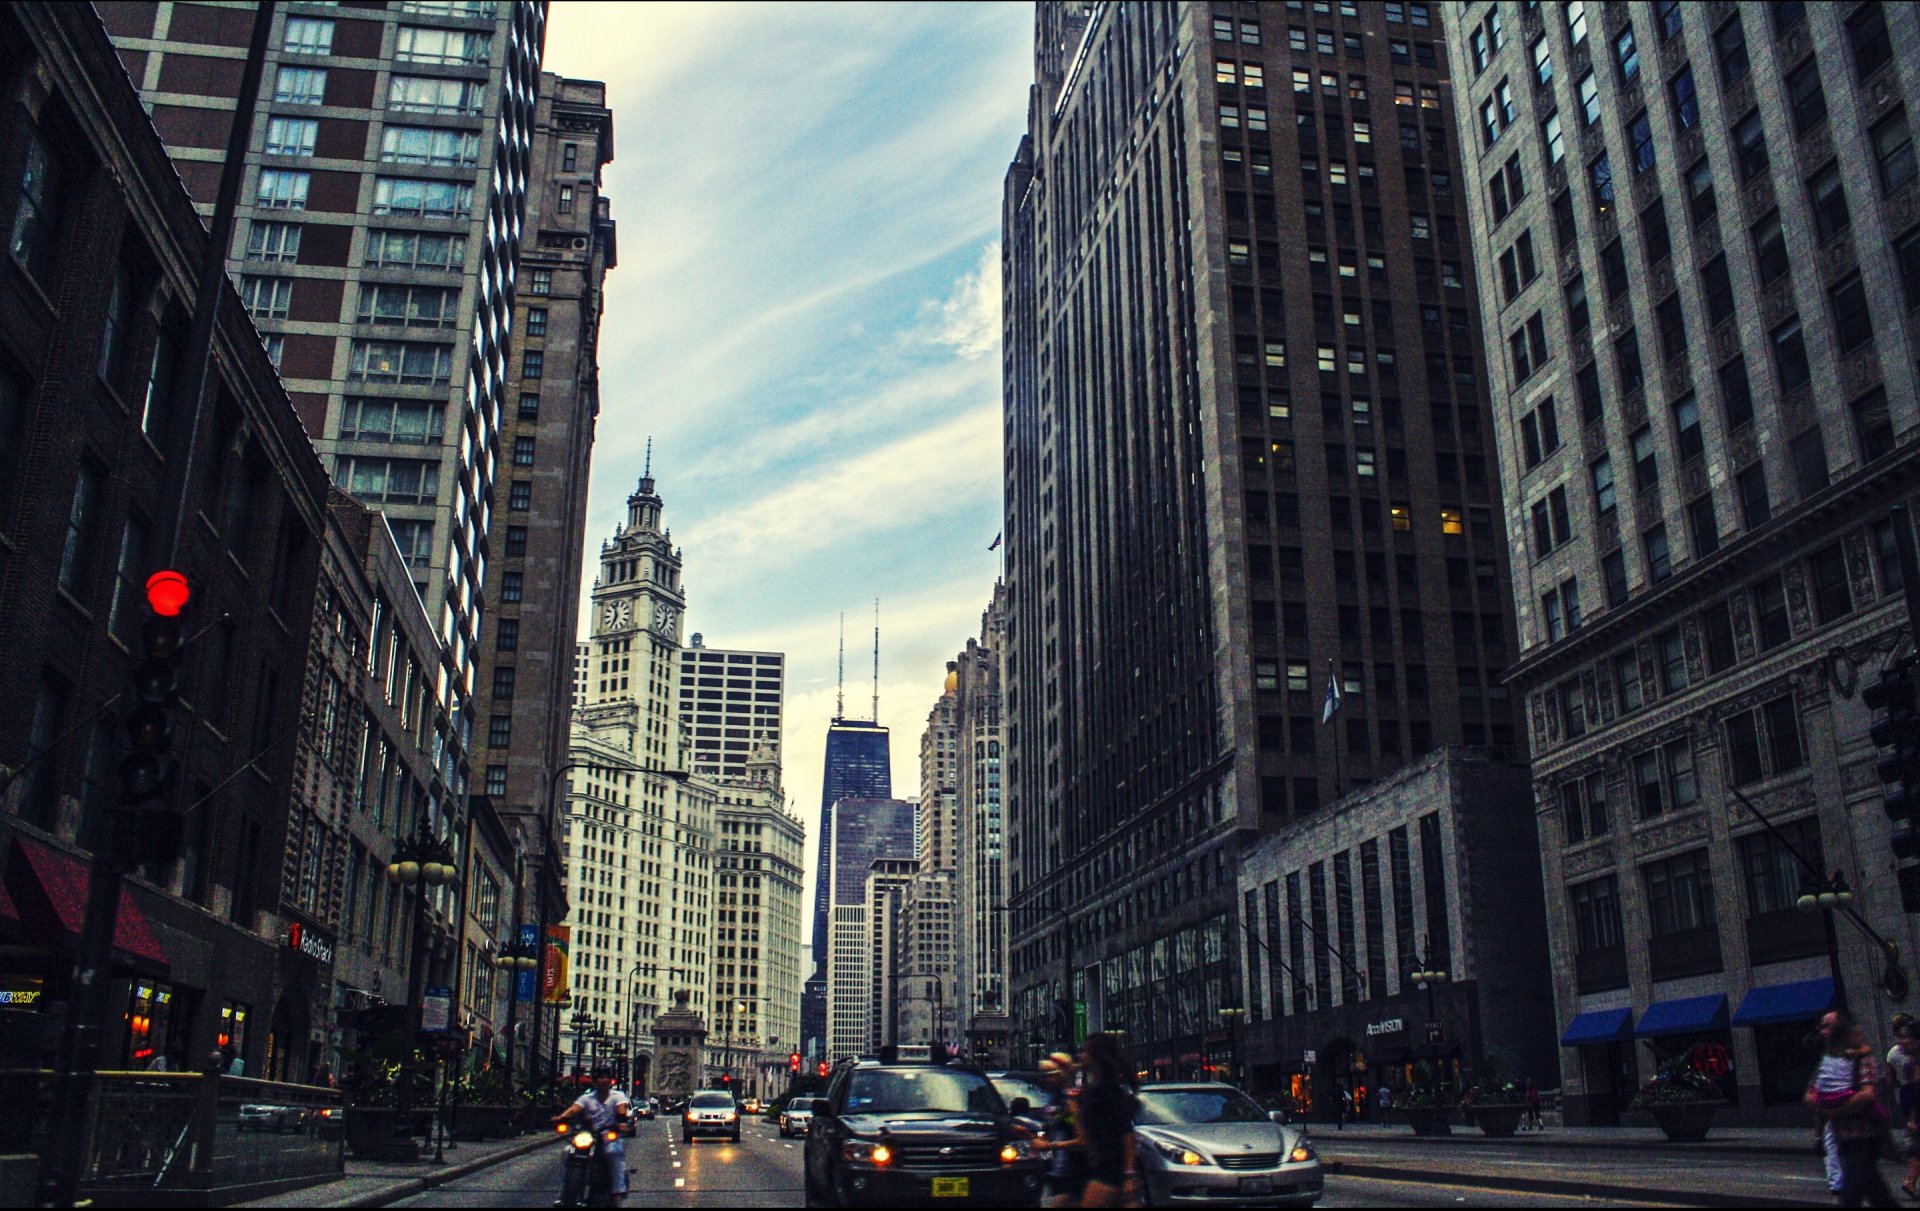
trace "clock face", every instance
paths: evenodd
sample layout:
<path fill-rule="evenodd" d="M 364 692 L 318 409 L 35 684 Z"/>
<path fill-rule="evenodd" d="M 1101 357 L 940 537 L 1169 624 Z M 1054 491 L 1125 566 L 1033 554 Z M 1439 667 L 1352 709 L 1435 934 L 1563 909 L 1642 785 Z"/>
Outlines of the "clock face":
<path fill-rule="evenodd" d="M 632 604 L 629 600 L 606 604 L 602 614 L 604 627 L 609 630 L 629 627 L 632 623 Z"/>
<path fill-rule="evenodd" d="M 656 606 L 654 617 L 653 628 L 656 632 L 669 638 L 674 634 L 677 617 L 677 612 L 673 606 L 662 603 Z"/>

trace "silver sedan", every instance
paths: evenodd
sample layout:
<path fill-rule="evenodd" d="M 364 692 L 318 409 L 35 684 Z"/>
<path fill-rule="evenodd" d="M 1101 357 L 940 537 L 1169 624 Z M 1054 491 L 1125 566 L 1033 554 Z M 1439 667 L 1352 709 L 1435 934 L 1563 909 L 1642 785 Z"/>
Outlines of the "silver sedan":
<path fill-rule="evenodd" d="M 1138 1160 L 1149 1205 L 1163 1207 L 1189 1202 L 1223 1202 L 1251 1206 L 1308 1206 L 1319 1200 L 1324 1189 L 1321 1162 L 1302 1128 L 1283 1124 L 1231 1085 L 1208 1083 L 1149 1083 L 1141 1087 L 1136 1125 Z"/>

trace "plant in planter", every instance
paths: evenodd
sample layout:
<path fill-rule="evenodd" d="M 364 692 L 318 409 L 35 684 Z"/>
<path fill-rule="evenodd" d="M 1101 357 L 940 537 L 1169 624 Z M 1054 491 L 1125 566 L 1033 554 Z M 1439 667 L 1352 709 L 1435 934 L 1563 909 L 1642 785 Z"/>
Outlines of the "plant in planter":
<path fill-rule="evenodd" d="M 1727 1104 L 1719 1085 L 1684 1061 L 1666 1066 L 1642 1086 L 1629 1105 L 1629 1109 L 1647 1112 L 1671 1141 L 1695 1141 L 1705 1138 L 1711 1126 L 1714 1111 Z"/>
<path fill-rule="evenodd" d="M 1527 1108 L 1524 1094 L 1512 1081 L 1504 1079 L 1496 1059 L 1488 1055 L 1476 1061 L 1473 1069 L 1474 1081 L 1461 1104 L 1487 1136 L 1506 1137 L 1514 1135 Z"/>
<path fill-rule="evenodd" d="M 453 1132 L 460 1138 L 475 1139 L 494 1138 L 508 1134 L 513 1105 L 503 1072 L 491 1064 L 477 1071 L 465 1074 L 456 1080 L 452 1108 Z"/>
<path fill-rule="evenodd" d="M 1409 1087 L 1394 1099 L 1393 1108 L 1401 1114 L 1417 1136 L 1449 1135 L 1452 1109 L 1444 1087 L 1439 1082 L 1430 1066 L 1422 1062 L 1414 1066 Z"/>

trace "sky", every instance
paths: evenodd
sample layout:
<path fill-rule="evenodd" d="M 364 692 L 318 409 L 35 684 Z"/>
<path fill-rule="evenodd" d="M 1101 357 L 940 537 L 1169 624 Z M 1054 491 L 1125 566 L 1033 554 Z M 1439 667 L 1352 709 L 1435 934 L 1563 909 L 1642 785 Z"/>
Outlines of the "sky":
<path fill-rule="evenodd" d="M 783 651 L 787 656 L 783 784 L 807 826 L 808 928 L 826 729 L 834 713 L 839 617 L 847 617 L 846 715 L 871 716 L 874 603 L 880 601 L 879 721 L 891 728 L 894 795 L 918 798 L 918 742 L 950 661 L 978 631 L 1000 564 L 989 546 L 1001 529 L 999 218 L 1002 179 L 1023 132 L 1031 62 L 1031 7 L 1016 3 L 606 3 L 560 0 L 551 6 L 545 70 L 607 83 L 617 152 L 603 179 L 618 229 L 618 266 L 608 273 L 600 352 L 601 404 L 589 498 L 589 553 L 622 521 L 650 439 L 665 521 L 684 556 L 686 628 L 713 647 Z"/>

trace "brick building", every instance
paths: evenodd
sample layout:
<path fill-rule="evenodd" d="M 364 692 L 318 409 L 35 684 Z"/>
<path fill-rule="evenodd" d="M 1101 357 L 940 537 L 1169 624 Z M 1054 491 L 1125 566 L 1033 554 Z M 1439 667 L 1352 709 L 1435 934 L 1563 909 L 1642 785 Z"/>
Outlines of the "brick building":
<path fill-rule="evenodd" d="M 1920 277 L 1920 192 L 1909 126 L 1920 98 L 1920 24 L 1911 5 L 1590 3 L 1549 6 L 1473 2 L 1448 11 L 1460 127 L 1474 166 L 1466 177 L 1486 325 L 1500 354 L 1491 365 L 1522 652 L 1510 680 L 1527 707 L 1570 1122 L 1610 1123 L 1656 1064 L 1709 1053 L 1730 1063 L 1728 1118 L 1799 1123 L 1804 1031 L 1839 996 L 1867 1021 L 1884 1016 L 1879 951 L 1842 921 L 1832 957 L 1821 917 L 1794 911 L 1807 874 L 1737 796 L 1746 798 L 1822 872 L 1844 872 L 1862 916 L 1912 954 L 1917 897 L 1894 867 L 1859 683 L 1875 674 L 1908 625 L 1888 510 L 1920 486 L 1915 403 Z"/>

